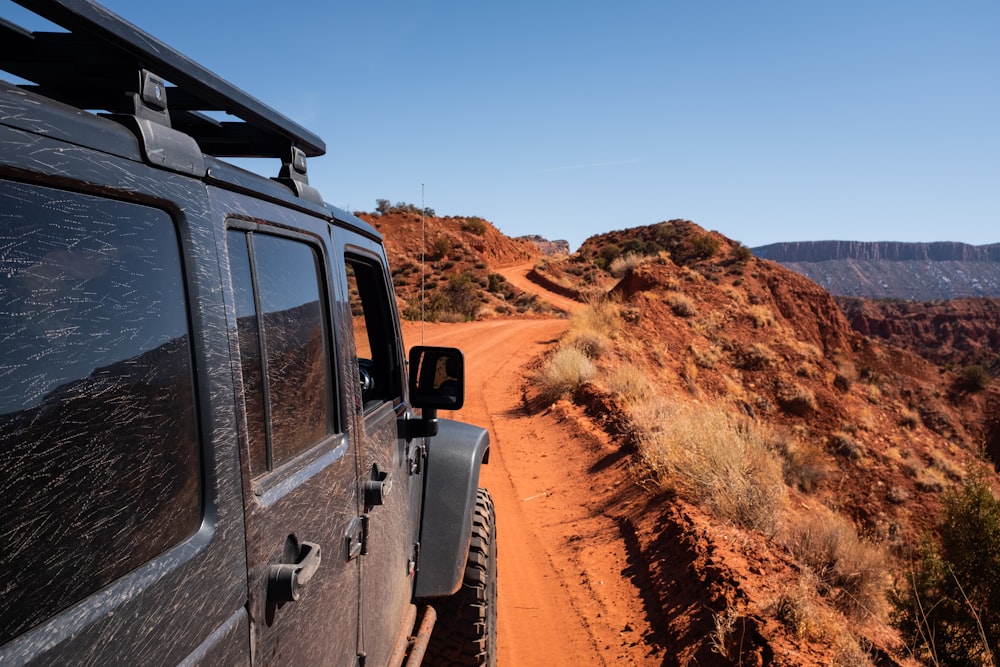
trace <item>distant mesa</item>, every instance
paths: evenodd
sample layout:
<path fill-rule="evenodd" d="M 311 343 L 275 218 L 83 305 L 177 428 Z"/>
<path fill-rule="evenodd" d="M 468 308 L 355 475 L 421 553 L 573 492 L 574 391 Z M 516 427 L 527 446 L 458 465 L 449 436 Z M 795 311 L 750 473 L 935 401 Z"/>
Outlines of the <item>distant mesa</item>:
<path fill-rule="evenodd" d="M 752 248 L 755 257 L 775 261 L 813 280 L 833 295 L 873 298 L 893 298 L 924 301 L 974 297 L 1000 297 L 1000 243 L 976 246 L 954 242 L 917 243 L 899 242 L 818 241 L 814 242 L 783 242 Z"/>
<path fill-rule="evenodd" d="M 524 235 L 517 238 L 534 243 L 544 255 L 570 255 L 570 246 L 567 240 L 557 240 L 551 241 L 539 235 Z"/>

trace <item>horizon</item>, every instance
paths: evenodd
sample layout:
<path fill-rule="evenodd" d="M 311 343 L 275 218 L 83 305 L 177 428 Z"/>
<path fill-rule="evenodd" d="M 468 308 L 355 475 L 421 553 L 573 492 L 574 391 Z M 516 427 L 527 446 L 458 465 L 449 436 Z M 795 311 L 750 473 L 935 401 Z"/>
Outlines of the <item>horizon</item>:
<path fill-rule="evenodd" d="M 480 216 L 511 237 L 532 234 L 567 240 L 574 249 L 592 235 L 681 217 L 750 246 L 833 238 L 857 241 L 946 242 L 986 245 L 1000 241 L 1000 128 L 1000 89 L 995 84 L 1000 48 L 994 29 L 1000 22 L 1000 5 L 984 0 L 953 4 L 891 2 L 873 6 L 856 0 L 825 7 L 780 0 L 762 6 L 725 2 L 689 4 L 638 2 L 612 7 L 596 3 L 413 6 L 397 0 L 380 3 L 298 3 L 295 11 L 274 11 L 270 3 L 207 3 L 184 0 L 166 4 L 105 0 L 106 7 L 323 137 L 329 154 L 310 160 L 310 181 L 330 203 L 347 210 L 373 210 L 377 199 L 413 203 L 446 215 Z M 252 167 L 273 176 L 277 164 Z"/>

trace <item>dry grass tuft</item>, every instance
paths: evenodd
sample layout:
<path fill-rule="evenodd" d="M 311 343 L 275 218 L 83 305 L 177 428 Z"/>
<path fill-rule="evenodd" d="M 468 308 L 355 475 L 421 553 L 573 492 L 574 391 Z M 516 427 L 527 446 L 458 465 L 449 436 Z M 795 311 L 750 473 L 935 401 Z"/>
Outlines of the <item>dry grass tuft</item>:
<path fill-rule="evenodd" d="M 829 438 L 829 446 L 832 451 L 853 461 L 861 459 L 865 453 L 864 447 L 856 442 L 854 438 L 847 432 L 840 430 L 831 434 Z"/>
<path fill-rule="evenodd" d="M 624 363 L 617 366 L 606 376 L 605 380 L 609 392 L 617 396 L 630 405 L 641 403 L 656 393 L 647 375 L 643 369 L 630 363 Z"/>
<path fill-rule="evenodd" d="M 614 259 L 611 263 L 609 270 L 612 276 L 616 278 L 621 278 L 628 272 L 649 261 L 649 257 L 633 253 L 628 253 Z"/>
<path fill-rule="evenodd" d="M 844 621 L 843 616 L 832 609 L 820 598 L 817 591 L 818 583 L 816 576 L 811 570 L 804 570 L 794 584 L 785 588 L 781 596 L 774 604 L 773 612 L 774 616 L 792 630 L 798 638 L 816 642 L 827 642 L 836 636 Z"/>
<path fill-rule="evenodd" d="M 575 347 L 568 346 L 557 349 L 533 378 L 541 399 L 550 403 L 572 394 L 583 384 L 591 379 L 596 373 L 596 368 L 590 358 L 582 351 Z"/>
<path fill-rule="evenodd" d="M 719 518 L 746 528 L 773 533 L 786 498 L 781 462 L 754 425 L 719 408 L 701 405 L 667 406 L 659 402 L 652 407 L 633 404 L 627 404 L 629 415 L 636 423 L 641 455 L 663 488 L 676 489 L 689 496 L 694 501 L 708 506 Z"/>
<path fill-rule="evenodd" d="M 697 314 L 697 310 L 692 300 L 684 294 L 680 292 L 671 292 L 666 293 L 664 299 L 665 303 L 670 307 L 674 314 L 680 317 L 690 318 Z"/>
<path fill-rule="evenodd" d="M 777 322 L 773 310 L 769 307 L 761 304 L 757 304 L 750 307 L 748 312 L 756 328 L 768 328 L 774 326 Z"/>
<path fill-rule="evenodd" d="M 828 478 L 831 472 L 831 467 L 824 451 L 810 440 L 805 442 L 790 437 L 779 439 L 775 444 L 777 451 L 782 455 L 784 477 L 787 484 L 804 492 L 810 492 L 816 490 L 822 482 Z"/>
<path fill-rule="evenodd" d="M 807 416 L 813 413 L 817 408 L 817 402 L 814 393 L 808 388 L 797 384 L 790 387 L 785 388 L 779 393 L 778 400 L 780 407 L 787 413 L 799 416 Z"/>
<path fill-rule="evenodd" d="M 899 415 L 899 425 L 904 428 L 911 430 L 915 429 L 921 425 L 921 419 L 918 411 L 906 408 L 908 409 L 902 409 Z"/>
<path fill-rule="evenodd" d="M 831 512 L 817 512 L 800 518 L 786 527 L 782 539 L 793 555 L 817 576 L 818 591 L 843 611 L 861 617 L 871 615 L 883 617 L 886 607 L 886 592 L 889 581 L 887 557 L 883 549 L 859 538 L 853 524 L 841 515 Z"/>
<path fill-rule="evenodd" d="M 570 331 L 586 331 L 602 335 L 609 338 L 613 338 L 621 328 L 621 316 L 619 304 L 610 298 L 596 298 L 589 301 L 586 308 L 581 309 L 573 313 L 570 318 Z"/>

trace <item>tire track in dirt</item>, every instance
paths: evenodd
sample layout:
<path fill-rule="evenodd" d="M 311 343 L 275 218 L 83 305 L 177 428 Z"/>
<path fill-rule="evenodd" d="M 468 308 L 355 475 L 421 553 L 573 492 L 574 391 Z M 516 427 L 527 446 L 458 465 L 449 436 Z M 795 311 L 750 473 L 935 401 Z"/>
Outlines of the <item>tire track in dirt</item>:
<path fill-rule="evenodd" d="M 499 664 L 505 667 L 619 665 L 659 665 L 663 658 L 643 640 L 653 634 L 646 617 L 641 595 L 629 575 L 634 570 L 616 519 L 610 506 L 623 503 L 627 464 L 602 433 L 580 427 L 585 418 L 566 402 L 540 414 L 528 414 L 523 399 L 525 376 L 531 363 L 554 345 L 567 326 L 566 319 L 487 320 L 462 324 L 407 324 L 403 330 L 409 345 L 423 338 L 425 343 L 463 348 L 466 366 L 466 404 L 460 412 L 443 415 L 490 428 L 491 440 L 490 463 L 483 468 L 481 484 L 490 489 L 496 503 L 499 556 Z"/>

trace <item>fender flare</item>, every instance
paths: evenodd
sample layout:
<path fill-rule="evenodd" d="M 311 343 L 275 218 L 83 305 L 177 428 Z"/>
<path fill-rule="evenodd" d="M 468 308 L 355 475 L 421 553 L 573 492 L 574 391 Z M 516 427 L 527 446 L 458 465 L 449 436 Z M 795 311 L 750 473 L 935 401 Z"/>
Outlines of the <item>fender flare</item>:
<path fill-rule="evenodd" d="M 481 466 L 488 460 L 490 442 L 488 432 L 482 428 L 456 421 L 440 419 L 438 434 L 428 440 L 423 509 L 421 521 L 419 562 L 414 591 L 415 597 L 438 597 L 452 595 L 460 588 L 468 555 Z"/>

